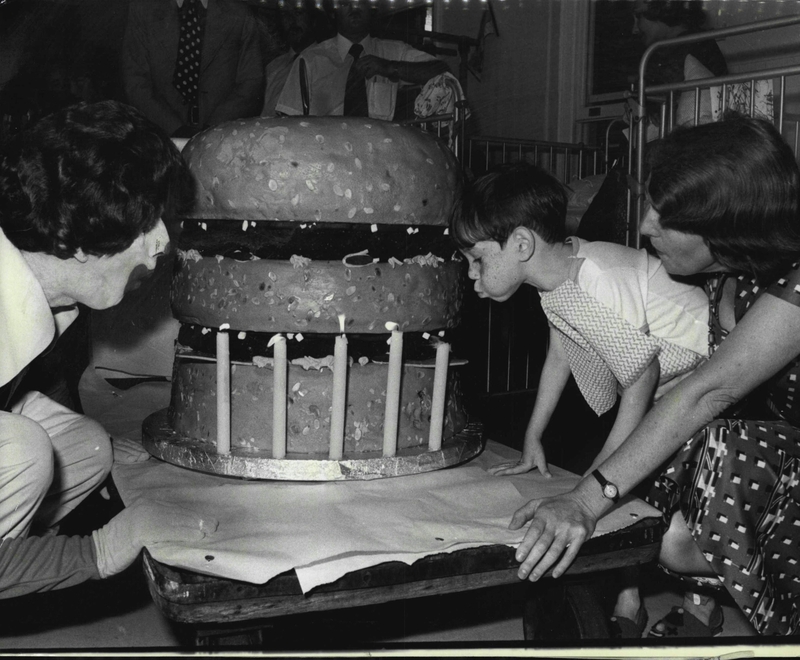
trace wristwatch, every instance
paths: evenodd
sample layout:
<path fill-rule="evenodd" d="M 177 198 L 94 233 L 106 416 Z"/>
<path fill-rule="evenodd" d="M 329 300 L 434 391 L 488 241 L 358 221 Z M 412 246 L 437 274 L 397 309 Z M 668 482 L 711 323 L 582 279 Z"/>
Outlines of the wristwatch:
<path fill-rule="evenodd" d="M 592 476 L 598 481 L 602 489 L 603 498 L 604 497 L 611 500 L 612 502 L 617 503 L 619 499 L 619 491 L 617 486 L 613 483 L 609 481 L 596 469 L 592 472 Z"/>

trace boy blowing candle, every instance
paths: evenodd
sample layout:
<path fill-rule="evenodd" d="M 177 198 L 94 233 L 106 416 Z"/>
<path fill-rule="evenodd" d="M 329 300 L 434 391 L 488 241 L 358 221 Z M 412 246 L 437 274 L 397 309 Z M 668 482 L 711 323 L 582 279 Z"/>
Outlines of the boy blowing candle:
<path fill-rule="evenodd" d="M 566 236 L 565 224 L 567 200 L 563 185 L 537 166 L 519 163 L 503 167 L 476 180 L 464 193 L 451 218 L 451 234 L 469 263 L 469 273 L 478 296 L 504 302 L 522 285 L 534 286 L 540 293 L 542 306 L 550 325 L 549 344 L 520 461 L 494 465 L 490 471 L 496 475 L 515 475 L 537 468 L 543 475 L 550 476 L 541 439 L 571 373 L 586 400 L 599 416 L 612 407 L 621 391 L 620 407 L 613 428 L 590 470 L 602 484 L 604 478 L 594 469 L 625 439 L 655 400 L 702 362 L 707 354 L 708 305 L 703 289 L 671 279 L 658 259 L 644 251 L 609 243 L 588 241 Z"/>

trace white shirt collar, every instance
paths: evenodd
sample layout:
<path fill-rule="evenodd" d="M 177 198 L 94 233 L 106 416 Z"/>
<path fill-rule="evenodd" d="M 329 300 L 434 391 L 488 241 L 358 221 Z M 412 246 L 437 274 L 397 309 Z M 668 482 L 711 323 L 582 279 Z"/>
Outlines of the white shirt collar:
<path fill-rule="evenodd" d="M 203 7 L 207 9 L 208 4 L 208 0 L 200 0 Z M 185 0 L 177 0 L 177 7 L 182 8 L 184 1 Z"/>
<path fill-rule="evenodd" d="M 340 34 L 337 34 L 337 49 L 341 59 L 343 61 L 348 54 L 350 49 L 354 42 L 351 41 Z M 364 48 L 364 53 L 368 53 L 370 50 L 372 38 L 371 38 L 370 34 L 359 42 Z"/>
<path fill-rule="evenodd" d="M 49 346 L 55 335 L 63 332 L 78 315 L 77 307 L 69 308 L 54 315 L 48 304 L 44 291 L 19 250 L 0 232 L 0 386 L 9 382 L 33 360 Z"/>

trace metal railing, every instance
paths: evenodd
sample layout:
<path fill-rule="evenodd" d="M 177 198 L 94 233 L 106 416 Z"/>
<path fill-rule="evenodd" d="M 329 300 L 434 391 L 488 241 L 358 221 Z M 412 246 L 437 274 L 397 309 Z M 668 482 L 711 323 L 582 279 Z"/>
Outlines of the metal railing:
<path fill-rule="evenodd" d="M 477 176 L 486 172 L 498 165 L 510 162 L 525 161 L 542 167 L 566 184 L 571 180 L 605 172 L 606 166 L 605 151 L 601 148 L 582 144 L 479 136 L 472 136 L 468 139 L 465 165 L 471 173 Z"/>

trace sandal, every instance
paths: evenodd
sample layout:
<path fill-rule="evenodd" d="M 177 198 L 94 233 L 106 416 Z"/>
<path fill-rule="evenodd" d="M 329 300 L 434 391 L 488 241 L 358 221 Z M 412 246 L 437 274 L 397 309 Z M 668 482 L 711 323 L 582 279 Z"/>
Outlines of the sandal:
<path fill-rule="evenodd" d="M 696 638 L 719 636 L 722 631 L 724 618 L 722 608 L 717 604 L 711 614 L 708 626 L 704 624 L 694 615 L 685 611 L 683 607 L 674 606 L 668 614 L 652 626 L 647 637 L 661 638 L 665 637 Z"/>
<path fill-rule="evenodd" d="M 615 615 L 609 618 L 610 637 L 613 639 L 638 639 L 642 638 L 648 619 L 648 615 L 644 605 L 641 605 L 637 612 L 635 621 L 626 617 Z"/>

